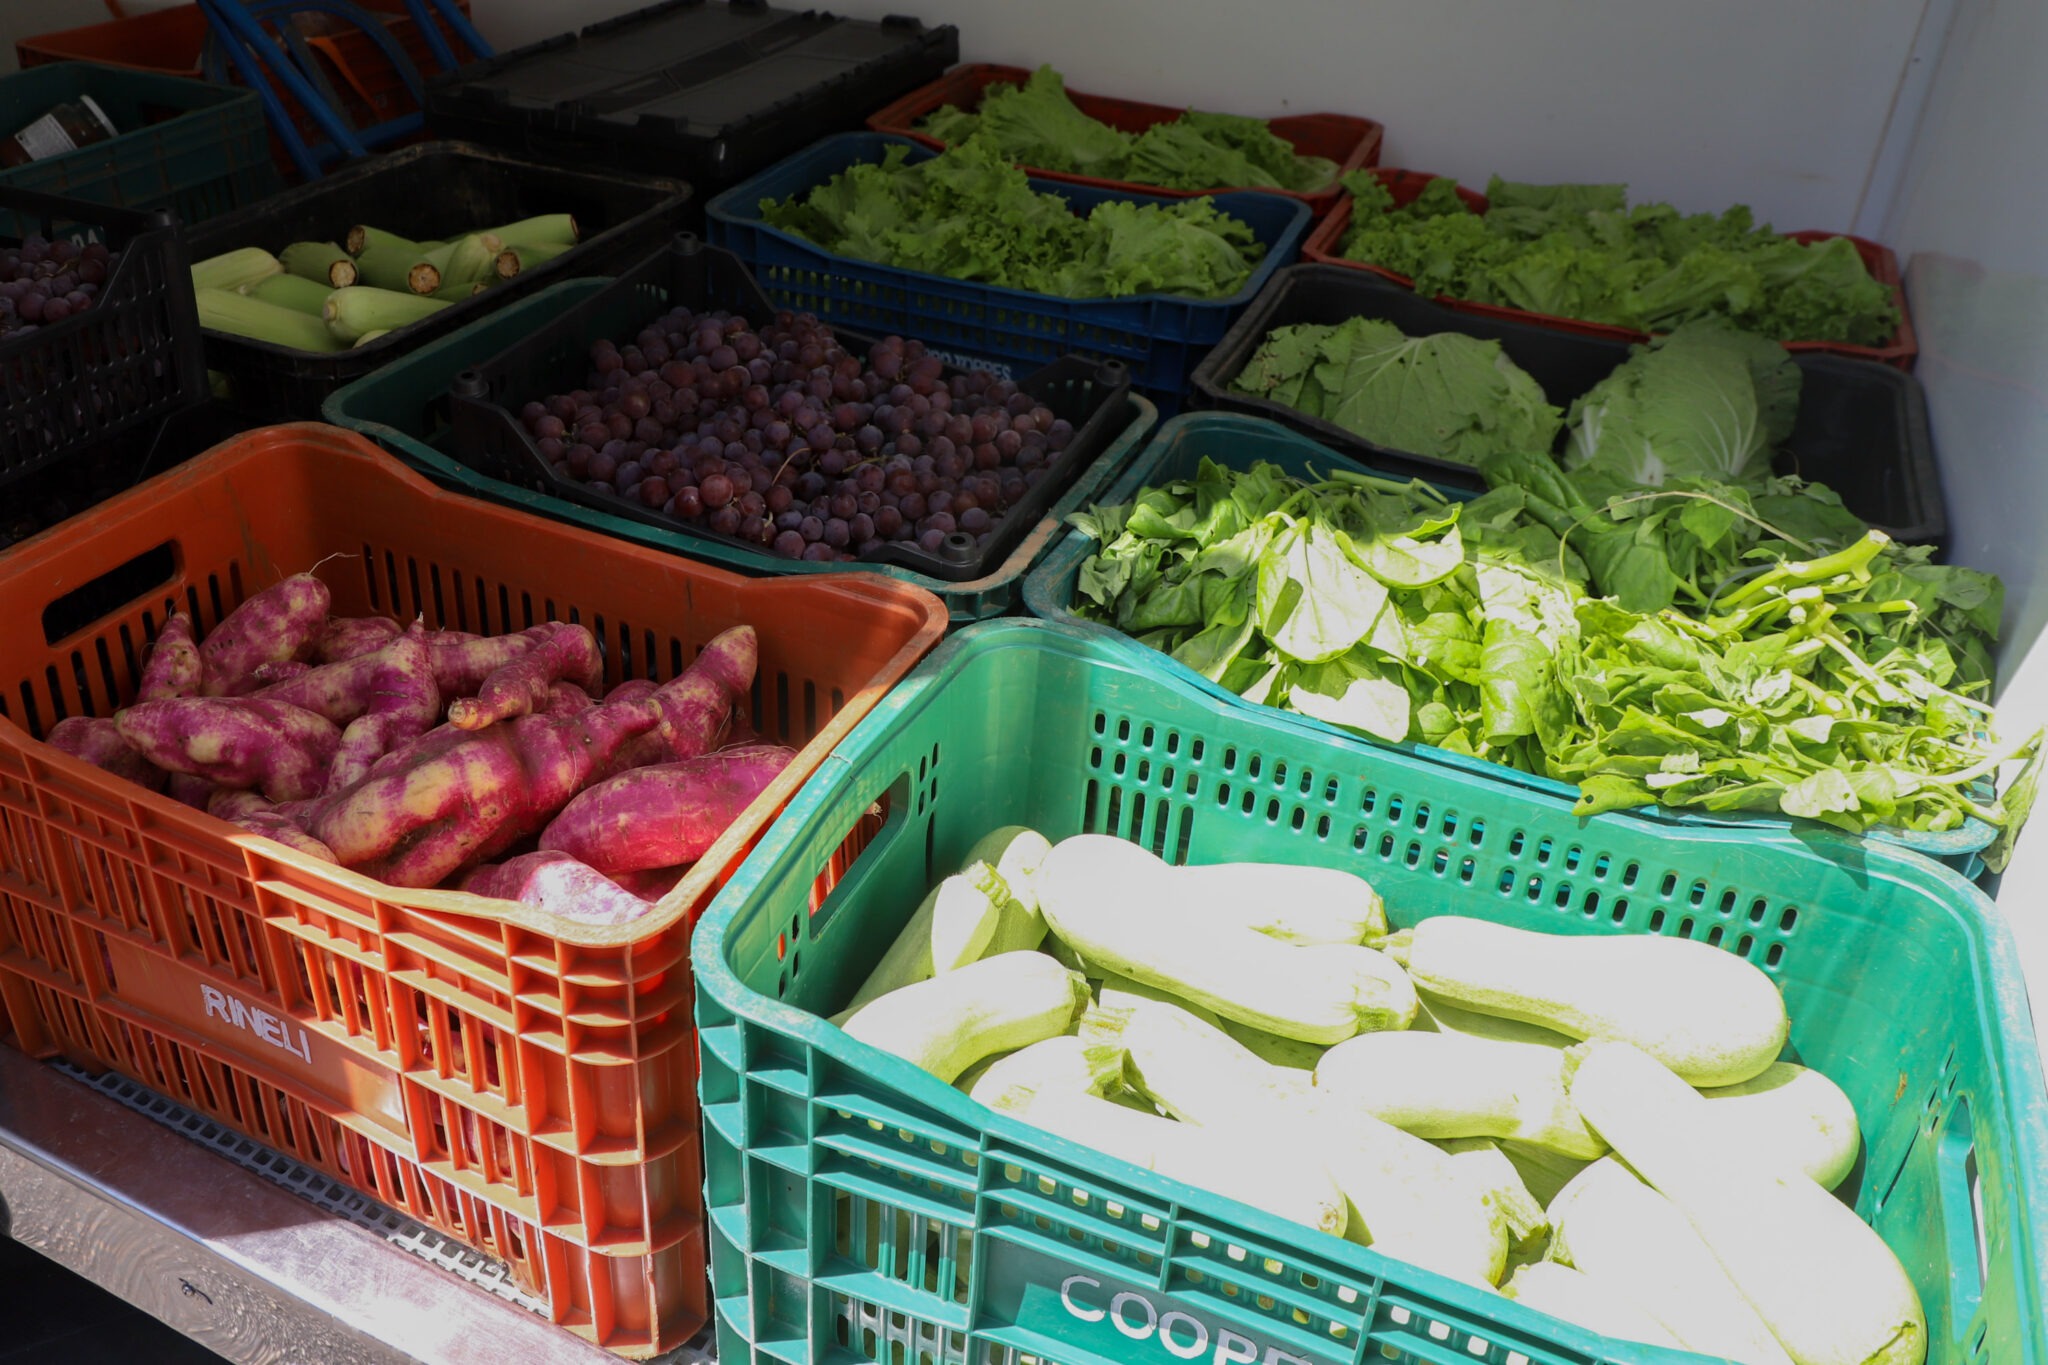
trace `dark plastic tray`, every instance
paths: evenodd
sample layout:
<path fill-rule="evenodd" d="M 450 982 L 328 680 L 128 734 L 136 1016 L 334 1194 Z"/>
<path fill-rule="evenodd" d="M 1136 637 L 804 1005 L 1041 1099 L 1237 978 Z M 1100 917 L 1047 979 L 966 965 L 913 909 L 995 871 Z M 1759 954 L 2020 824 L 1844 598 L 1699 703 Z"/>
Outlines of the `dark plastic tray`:
<path fill-rule="evenodd" d="M 958 31 L 951 25 L 928 28 L 914 18 L 891 16 L 876 22 L 844 18 L 820 10 L 778 10 L 756 0 L 671 0 L 506 53 L 428 82 L 426 119 L 430 131 L 549 159 L 686 177 L 704 194 L 733 184 L 830 132 L 857 129 L 873 110 L 937 78 L 959 58 Z"/>
<path fill-rule="evenodd" d="M 0 341 L 0 491 L 19 479 L 129 429 L 203 402 L 208 391 L 185 242 L 170 212 L 126 209 L 0 186 L 0 219 L 25 231 L 0 233 L 0 241 L 12 245 L 31 233 L 86 242 L 100 240 L 120 254 L 114 271 L 102 284 L 93 306 L 64 321 Z"/>
<path fill-rule="evenodd" d="M 238 410 L 261 420 L 316 420 L 323 400 L 337 388 L 498 307 L 566 278 L 615 273 L 655 250 L 678 229 L 693 191 L 678 180 L 545 165 L 460 142 L 419 143 L 342 168 L 318 181 L 206 223 L 190 233 L 189 250 L 195 261 L 250 244 L 274 251 L 298 240 L 333 241 L 352 224 L 365 222 L 427 240 L 546 212 L 571 212 L 584 233 L 578 246 L 470 299 L 463 300 L 367 345 L 335 353 L 312 353 L 210 330 L 205 332 L 206 364 L 229 379 L 229 400 Z"/>
<path fill-rule="evenodd" d="M 655 317 L 680 303 L 694 310 L 722 309 L 758 319 L 778 312 L 736 256 L 685 235 L 541 329 L 458 378 L 450 393 L 450 454 L 468 466 L 497 480 L 759 556 L 763 547 L 670 517 L 621 496 L 593 492 L 584 484 L 558 476 L 535 446 L 513 408 L 579 382 L 588 369 L 588 347 L 602 338 L 628 338 Z M 1074 434 L 1059 461 L 1011 508 L 978 545 L 965 533 L 952 535 L 938 555 L 894 541 L 870 562 L 888 563 L 952 583 L 981 578 L 1004 560 L 1082 469 L 1089 465 L 1128 424 L 1128 373 L 1121 363 L 1069 355 L 1019 380 L 1019 387 L 1075 426 Z M 877 339 L 849 329 L 833 329 L 848 352 L 861 353 Z"/>
<path fill-rule="evenodd" d="M 180 464 L 242 430 L 245 425 L 210 400 L 128 428 L 118 434 L 92 444 L 7 485 L 0 497 L 0 552 L 26 537 L 45 532 Z M 71 630 L 60 621 L 48 633 L 60 639 Z M 73 623 L 82 626 L 97 616 Z"/>
<path fill-rule="evenodd" d="M 1386 319 L 1410 335 L 1456 332 L 1500 342 L 1504 353 L 1537 381 L 1553 404 L 1566 409 L 1626 359 L 1632 343 L 1457 310 L 1363 271 L 1330 265 L 1299 265 L 1280 272 L 1196 370 L 1191 383 L 1197 405 L 1272 419 L 1382 471 L 1416 477 L 1447 487 L 1481 490 L 1485 482 L 1472 467 L 1377 446 L 1345 429 L 1277 402 L 1236 393 L 1229 387 L 1272 329 L 1304 323 L 1328 325 L 1358 316 Z M 1796 352 L 1791 357 L 1802 373 L 1800 412 L 1793 434 L 1774 460 L 1775 470 L 1825 484 L 1837 492 L 1850 510 L 1903 543 L 1947 546 L 1949 528 L 1922 388 L 1912 375 L 1887 365 L 1816 352 Z"/>

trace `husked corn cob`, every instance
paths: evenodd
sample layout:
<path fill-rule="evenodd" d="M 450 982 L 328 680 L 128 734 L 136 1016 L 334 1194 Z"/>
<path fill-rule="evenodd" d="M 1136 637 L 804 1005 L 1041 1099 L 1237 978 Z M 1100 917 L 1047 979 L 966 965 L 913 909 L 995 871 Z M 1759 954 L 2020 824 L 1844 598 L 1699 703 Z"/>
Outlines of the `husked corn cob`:
<path fill-rule="evenodd" d="M 292 274 L 279 274 L 267 278 L 241 292 L 265 302 L 294 309 L 317 319 L 332 288 L 320 282 Z"/>
<path fill-rule="evenodd" d="M 370 287 L 358 286 L 333 290 L 323 308 L 323 318 L 329 331 L 343 342 L 352 343 L 368 332 L 402 327 L 421 320 L 448 305 L 445 301 Z"/>
<path fill-rule="evenodd" d="M 304 351 L 333 352 L 343 347 L 320 318 L 230 290 L 203 288 L 194 290 L 201 327 Z"/>
<path fill-rule="evenodd" d="M 508 248 L 508 252 L 516 258 L 517 268 L 512 273 L 516 274 L 524 270 L 534 269 L 561 254 L 574 248 L 572 243 L 556 243 L 552 244 L 528 244 Z"/>
<path fill-rule="evenodd" d="M 311 242 L 296 242 L 287 246 L 278 256 L 287 273 L 325 284 L 330 288 L 344 287 L 357 283 L 357 265 L 341 248 L 331 243 Z"/>
<path fill-rule="evenodd" d="M 233 290 L 246 288 L 283 271 L 283 264 L 267 251 L 257 247 L 244 247 L 192 264 L 190 270 L 194 288 Z"/>
<path fill-rule="evenodd" d="M 515 247 L 550 245 L 574 245 L 580 238 L 579 228 L 572 214 L 554 213 L 531 217 L 493 229 L 489 235 L 495 236 L 504 247 Z"/>
<path fill-rule="evenodd" d="M 368 250 L 389 249 L 416 257 L 439 244 L 431 241 L 416 241 L 367 225 L 356 225 L 351 227 L 345 235 L 343 244 L 349 255 L 359 258 Z"/>

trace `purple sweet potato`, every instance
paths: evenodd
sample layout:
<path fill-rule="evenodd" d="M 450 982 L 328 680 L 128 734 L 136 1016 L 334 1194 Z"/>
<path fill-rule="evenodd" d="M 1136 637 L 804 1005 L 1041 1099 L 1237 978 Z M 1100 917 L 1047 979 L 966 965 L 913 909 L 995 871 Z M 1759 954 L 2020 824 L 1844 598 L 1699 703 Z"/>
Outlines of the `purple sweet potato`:
<path fill-rule="evenodd" d="M 565 854 L 534 851 L 498 864 L 480 866 L 461 883 L 460 889 L 477 895 L 517 901 L 577 921 L 607 925 L 631 922 L 649 913 L 652 904 Z"/>
<path fill-rule="evenodd" d="M 602 781 L 629 769 L 693 758 L 718 748 L 725 739 L 734 715 L 735 703 L 750 690 L 758 662 L 758 639 L 752 627 L 738 626 L 716 636 L 678 678 L 648 694 L 663 714 L 659 726 L 627 744 L 598 775 Z"/>
<path fill-rule="evenodd" d="M 331 850 L 307 833 L 286 810 L 254 791 L 218 789 L 208 801 L 206 808 L 208 813 L 242 829 L 271 838 L 300 852 L 331 862 L 335 861 Z"/>
<path fill-rule="evenodd" d="M 396 710 L 429 711 L 428 726 L 439 712 L 440 698 L 432 673 L 427 632 L 418 626 L 389 639 L 376 650 L 312 669 L 263 690 L 255 695 L 311 711 L 341 726 L 363 715 Z"/>
<path fill-rule="evenodd" d="M 602 677 L 602 660 L 595 637 L 582 625 L 556 622 L 536 629 L 540 636 L 531 647 L 484 679 L 475 696 L 458 699 L 448 706 L 448 720 L 459 728 L 478 731 L 491 724 L 545 710 L 550 686 L 557 681 L 571 682 L 586 690 L 597 685 Z"/>
<path fill-rule="evenodd" d="M 251 672 L 251 680 L 259 690 L 268 688 L 303 676 L 314 669 L 314 665 L 304 660 L 291 659 L 261 664 Z"/>
<path fill-rule="evenodd" d="M 318 668 L 257 694 L 260 698 L 294 705 L 346 727 L 328 776 L 327 788 L 337 790 L 361 780 L 376 761 L 395 746 L 418 737 L 434 726 L 440 710 L 440 695 L 433 677 L 424 629 L 416 625 L 376 650 Z"/>
<path fill-rule="evenodd" d="M 444 705 L 460 699 L 474 696 L 488 677 L 535 646 L 544 627 L 513 634 L 487 637 L 456 631 L 439 631 L 429 635 L 428 644 L 433 671 Z"/>
<path fill-rule="evenodd" d="M 173 799 L 187 806 L 203 811 L 207 809 L 213 796 L 222 789 L 210 779 L 194 775 L 174 772 L 168 775 L 166 793 Z"/>
<path fill-rule="evenodd" d="M 270 838 L 294 850 L 330 863 L 338 862 L 330 849 L 279 811 L 253 812 L 229 822 L 240 828 Z"/>
<path fill-rule="evenodd" d="M 199 648 L 205 674 L 200 693 L 208 697 L 240 695 L 259 686 L 252 675 L 261 664 L 288 661 L 309 648 L 326 619 L 331 597 L 326 586 L 310 573 L 297 574 L 245 600 L 206 635 Z"/>
<path fill-rule="evenodd" d="M 404 630 L 397 622 L 385 617 L 330 618 L 314 641 L 312 660 L 315 664 L 330 664 L 340 662 L 381 649 Z"/>
<path fill-rule="evenodd" d="M 486 860 L 539 830 L 623 743 L 656 724 L 659 715 L 649 702 L 596 707 L 567 718 L 530 715 L 474 733 L 443 726 L 385 757 L 360 784 L 321 802 L 307 820 L 308 831 L 331 847 L 341 863 L 397 886 L 435 886 L 464 866 Z"/>
<path fill-rule="evenodd" d="M 558 718 L 579 714 L 596 704 L 594 698 L 581 687 L 569 682 L 556 682 L 550 686 L 547 704 L 542 713 Z"/>
<path fill-rule="evenodd" d="M 113 719 L 93 717 L 71 717 L 57 723 L 47 737 L 51 746 L 151 791 L 164 791 L 169 776 L 127 742 Z"/>
<path fill-rule="evenodd" d="M 690 871 L 688 865 L 611 873 L 610 879 L 635 896 L 650 902 L 657 902 L 669 895 Z"/>
<path fill-rule="evenodd" d="M 605 694 L 603 699 L 606 704 L 638 700 L 652 695 L 661 685 L 649 679 L 629 679 L 622 682 Z"/>
<path fill-rule="evenodd" d="M 192 618 L 184 612 L 176 612 L 168 619 L 159 633 L 142 670 L 135 696 L 137 703 L 198 694 L 204 680 L 204 664 L 195 640 Z"/>
<path fill-rule="evenodd" d="M 760 745 L 723 750 L 688 760 L 631 770 L 589 788 L 570 802 L 540 835 L 541 850 L 566 852 L 606 875 L 691 862 L 701 857 L 730 825 L 795 757 L 794 751 L 776 746 Z"/>
<path fill-rule="evenodd" d="M 300 800 L 320 792 L 341 735 L 338 729 L 322 716 L 278 701 L 254 698 L 199 697 L 148 702 L 123 710 L 116 718 L 122 737 L 153 764 L 166 770 L 207 778 L 227 788 L 259 787 L 272 801 Z"/>

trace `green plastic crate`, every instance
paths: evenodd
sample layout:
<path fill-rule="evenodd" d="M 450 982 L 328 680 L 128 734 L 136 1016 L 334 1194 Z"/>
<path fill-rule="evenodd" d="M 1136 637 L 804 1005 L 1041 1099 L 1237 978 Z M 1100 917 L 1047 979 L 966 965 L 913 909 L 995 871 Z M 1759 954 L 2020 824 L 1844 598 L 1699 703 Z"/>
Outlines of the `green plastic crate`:
<path fill-rule="evenodd" d="M 843 565 L 794 561 L 635 521 L 496 479 L 469 468 L 439 448 L 449 435 L 445 396 L 458 372 L 490 359 L 610 284 L 609 278 L 564 281 L 495 312 L 331 394 L 321 408 L 325 421 L 364 433 L 443 487 L 639 544 L 756 575 L 844 571 Z M 859 566 L 908 581 L 942 598 L 956 623 L 986 618 L 1021 607 L 1026 574 L 1056 540 L 1067 516 L 1101 497 L 1156 421 L 1156 407 L 1133 391 L 1130 421 L 995 571 L 979 579 L 953 583 L 898 566 L 878 564 Z"/>
<path fill-rule="evenodd" d="M 10 131 L 29 124 L 59 104 L 90 95 L 120 132 L 112 139 L 0 172 L 0 184 L 136 209 L 171 208 L 187 226 L 258 200 L 280 189 L 259 97 L 251 90 L 142 71 L 64 61 L 0 76 L 0 126 Z M 0 234 L 16 230 L 0 220 Z"/>
<path fill-rule="evenodd" d="M 1824 831 L 1669 829 L 1613 816 L 1575 819 L 1566 800 L 1385 749 L 1362 749 L 1280 723 L 1276 712 L 1227 707 L 1096 636 L 1017 619 L 968 627 L 942 646 L 843 741 L 706 912 L 693 941 L 712 1278 L 721 1365 L 931 1361 L 963 1365 L 1311 1362 L 1315 1365 L 1580 1365 L 1701 1359 L 1602 1339 L 1499 1298 L 1103 1156 L 993 1111 L 815 1017 L 842 1005 L 931 886 L 992 826 L 1023 822 L 1054 838 L 1090 831 L 1131 838 L 1176 863 L 1261 860 L 1341 867 L 1371 878 L 1397 926 L 1449 912 L 1569 934 L 1657 933 L 1711 943 L 1755 962 L 1784 989 L 1792 1021 L 1789 1053 L 1841 1083 L 1864 1125 L 1865 1153 L 1841 1191 L 1899 1254 L 1928 1310 L 1932 1365 L 2041 1365 L 2048 1352 L 2040 1285 L 2048 1260 L 2048 1103 L 2012 936 L 1982 893 L 1934 862 Z"/>
<path fill-rule="evenodd" d="M 1195 476 L 1203 457 L 1242 470 L 1263 459 L 1301 478 L 1337 467 L 1373 472 L 1366 466 L 1269 420 L 1232 414 L 1198 413 L 1169 418 L 1099 502 L 1108 506 L 1129 501 L 1143 488 Z M 1025 584 L 1026 606 L 1032 615 L 1094 633 L 1143 655 L 1159 668 L 1205 691 L 1223 705 L 1254 706 L 1162 653 L 1153 651 L 1110 627 L 1080 619 L 1071 609 L 1080 568 L 1097 550 L 1094 538 L 1069 528 L 1046 555 Z M 1909 849 L 1946 865 L 1973 881 L 1985 870 L 1980 853 L 1995 841 L 1996 831 L 1984 821 L 1970 819 L 1955 830 L 1928 832 L 1875 828 L 1864 837 Z M 1629 812 L 1630 817 L 1670 826 L 1717 826 L 1806 830 L 1820 827 L 1816 822 L 1760 812 L 1721 812 L 1648 807 Z M 1426 744 L 1406 743 L 1392 747 L 1547 793 L 1576 794 L 1576 787 Z M 1295 713 L 1282 713 L 1289 724 L 1367 747 L 1385 743 Z M 1474 493 L 1441 487 L 1444 496 L 1464 500 Z"/>

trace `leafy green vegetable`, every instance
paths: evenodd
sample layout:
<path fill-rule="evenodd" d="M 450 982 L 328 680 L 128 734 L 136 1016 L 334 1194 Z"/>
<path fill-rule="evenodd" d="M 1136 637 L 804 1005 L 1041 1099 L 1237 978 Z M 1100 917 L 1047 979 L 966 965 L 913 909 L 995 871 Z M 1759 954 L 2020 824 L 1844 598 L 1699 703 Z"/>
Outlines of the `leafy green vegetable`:
<path fill-rule="evenodd" d="M 1307 483 L 1262 462 L 1240 473 L 1205 459 L 1193 479 L 1144 490 L 1131 505 L 1093 509 L 1072 519 L 1098 546 L 1080 571 L 1074 610 L 1130 634 L 1243 696 L 1389 741 L 1422 742 L 1578 785 L 1581 814 L 1653 804 L 1710 811 L 1778 811 L 1859 832 L 1880 825 L 1927 831 L 1955 828 L 1972 816 L 2002 828 L 1989 856 L 2003 860 L 2035 797 L 2042 738 L 1998 739 L 1984 693 L 2003 594 L 1994 577 L 1932 562 L 1926 548 L 1899 547 L 1846 512 L 1828 490 L 1785 478 L 1734 485 L 1678 477 L 1651 488 L 1596 466 L 1568 474 L 1543 454 L 1519 451 L 1486 461 L 1490 492 L 1458 505 L 1427 487 L 1344 473 Z M 2011 763 L 2023 764 L 2000 803 L 1988 782 Z"/>
<path fill-rule="evenodd" d="M 1372 172 L 1362 170 L 1344 178 L 1354 198 L 1351 224 L 1341 254 L 1409 276 L 1419 291 L 1661 333 L 1702 318 L 1721 318 L 1768 338 L 1880 344 L 1897 330 L 1900 320 L 1890 289 L 1871 278 L 1852 242 L 1838 236 L 1809 246 L 1755 225 L 1747 207 L 1736 206 L 1720 214 L 1682 215 L 1665 203 L 1627 207 L 1623 185 L 1527 185 L 1493 179 L 1487 188 L 1488 212 L 1477 215 L 1457 197 L 1455 183 L 1438 177 L 1413 202 L 1400 207 Z"/>
<path fill-rule="evenodd" d="M 1060 297 L 1082 298 L 1164 293 L 1204 298 L 1226 297 L 1242 288 L 1265 249 L 1246 224 L 1219 211 L 1208 197 L 1152 205 L 1107 200 L 1079 218 L 1059 196 L 1032 191 L 1025 174 L 975 141 L 916 164 L 905 164 L 910 148 L 891 147 L 881 162 L 855 165 L 805 194 L 761 202 L 763 221 L 837 253 L 880 263 Z"/>
<path fill-rule="evenodd" d="M 1041 66 L 1021 85 L 990 85 L 973 113 L 948 104 L 923 120 L 921 130 L 954 146 L 973 139 L 1010 163 L 1053 171 L 1187 190 L 1239 187 L 1311 191 L 1327 188 L 1337 177 L 1337 165 L 1325 158 L 1297 155 L 1291 143 L 1273 133 L 1266 120 L 1193 110 L 1134 136 L 1091 118 L 1074 105 L 1059 74 L 1049 66 Z"/>
<path fill-rule="evenodd" d="M 1494 452 L 1517 450 L 1549 451 L 1560 425 L 1560 411 L 1548 403 L 1540 386 L 1502 353 L 1498 343 L 1449 332 L 1413 339 L 1385 320 L 1357 317 L 1332 326 L 1306 324 L 1273 330 L 1231 385 L 1237 391 L 1271 399 L 1332 422 L 1384 448 L 1470 464 Z"/>
<path fill-rule="evenodd" d="M 1767 473 L 1770 453 L 1790 436 L 1798 412 L 1800 373 L 1783 347 L 1716 321 L 1688 323 L 1649 345 L 1633 347 L 1628 360 L 1573 404 L 1564 462 L 1571 468 L 1594 464 L 1641 484 L 1657 486 L 1673 475 L 1739 482 Z"/>

